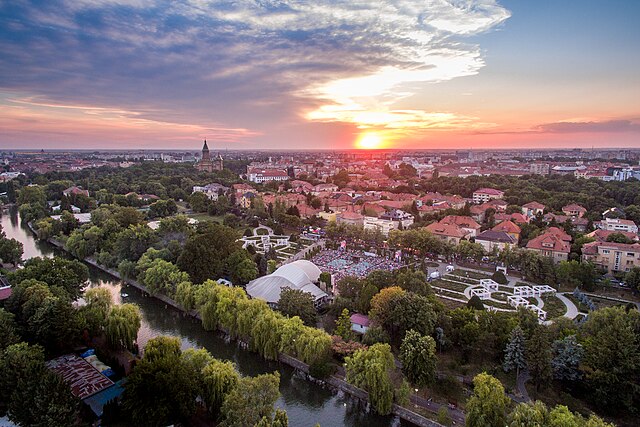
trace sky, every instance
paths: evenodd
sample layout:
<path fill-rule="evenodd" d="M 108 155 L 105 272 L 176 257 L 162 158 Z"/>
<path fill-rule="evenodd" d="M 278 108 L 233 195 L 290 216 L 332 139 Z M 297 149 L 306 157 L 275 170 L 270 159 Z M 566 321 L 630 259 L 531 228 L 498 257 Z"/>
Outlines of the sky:
<path fill-rule="evenodd" d="M 0 1 L 0 148 L 199 149 L 205 137 L 211 149 L 321 149 L 376 148 L 428 149 L 640 147 L 640 1 L 634 0 L 299 0 L 76 0 Z"/>

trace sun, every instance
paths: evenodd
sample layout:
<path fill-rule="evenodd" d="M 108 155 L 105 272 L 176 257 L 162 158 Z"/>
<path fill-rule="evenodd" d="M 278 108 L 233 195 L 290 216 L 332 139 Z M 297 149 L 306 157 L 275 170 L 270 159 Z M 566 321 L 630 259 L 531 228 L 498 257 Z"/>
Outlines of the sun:
<path fill-rule="evenodd" d="M 368 132 L 361 135 L 356 144 L 357 148 L 362 149 L 376 149 L 381 147 L 383 143 L 383 139 L 376 133 L 372 132 Z"/>

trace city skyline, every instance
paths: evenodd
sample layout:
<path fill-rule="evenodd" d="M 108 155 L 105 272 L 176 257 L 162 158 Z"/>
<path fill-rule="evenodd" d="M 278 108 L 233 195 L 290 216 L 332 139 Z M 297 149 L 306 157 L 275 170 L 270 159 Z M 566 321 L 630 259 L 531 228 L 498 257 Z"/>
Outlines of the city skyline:
<path fill-rule="evenodd" d="M 13 4 L 0 4 L 0 130 L 0 148 L 174 149 L 197 150 L 206 137 L 212 149 L 336 149 L 365 148 L 432 149 L 640 147 L 640 81 L 634 73 L 640 64 L 640 31 L 633 19 L 640 11 L 640 5 L 630 1 L 535 2 L 496 1 L 448 2 L 444 1 L 332 2 L 322 1 L 306 4 L 283 2 L 213 2 L 185 1 L 162 4 L 144 0 L 84 1 Z"/>

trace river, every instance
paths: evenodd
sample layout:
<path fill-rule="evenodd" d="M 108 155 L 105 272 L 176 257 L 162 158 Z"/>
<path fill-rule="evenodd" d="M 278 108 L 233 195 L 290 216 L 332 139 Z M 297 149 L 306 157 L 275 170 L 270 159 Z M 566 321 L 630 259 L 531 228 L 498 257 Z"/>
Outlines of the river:
<path fill-rule="evenodd" d="M 138 342 L 141 348 L 152 338 L 159 335 L 168 335 L 177 337 L 181 340 L 183 348 L 205 348 L 216 358 L 233 361 L 241 374 L 250 376 L 278 370 L 281 376 L 280 387 L 281 396 L 275 406 L 286 410 L 292 427 L 312 427 L 319 423 L 322 427 L 345 426 L 410 426 L 413 425 L 396 417 L 382 417 L 365 411 L 364 406 L 349 396 L 326 389 L 299 376 L 288 366 L 274 362 L 266 361 L 256 354 L 241 349 L 233 342 L 229 343 L 215 333 L 205 331 L 197 321 L 171 308 L 151 297 L 146 297 L 136 288 L 124 284 L 90 265 L 90 286 L 101 286 L 110 290 L 116 303 L 129 302 L 139 305 L 142 315 L 141 327 L 138 336 Z M 13 209 L 2 213 L 0 222 L 6 235 L 23 243 L 24 247 L 24 259 L 40 256 L 53 256 L 57 250 L 49 244 L 37 241 L 27 227 L 21 224 L 17 211 Z"/>

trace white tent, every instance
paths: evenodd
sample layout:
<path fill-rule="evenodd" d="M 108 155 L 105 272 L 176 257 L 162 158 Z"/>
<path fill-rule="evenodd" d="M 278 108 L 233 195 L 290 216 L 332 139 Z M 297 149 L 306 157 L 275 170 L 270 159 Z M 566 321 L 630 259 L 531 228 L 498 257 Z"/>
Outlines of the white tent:
<path fill-rule="evenodd" d="M 309 293 L 314 297 L 314 301 L 318 303 L 329 295 L 313 284 L 318 281 L 321 271 L 316 265 L 309 261 L 303 260 L 299 260 L 282 266 L 271 274 L 254 280 L 249 283 L 246 288 L 247 292 L 251 298 L 261 299 L 272 305 L 277 305 L 280 298 L 280 294 L 283 288 L 288 288 L 300 290 Z"/>

